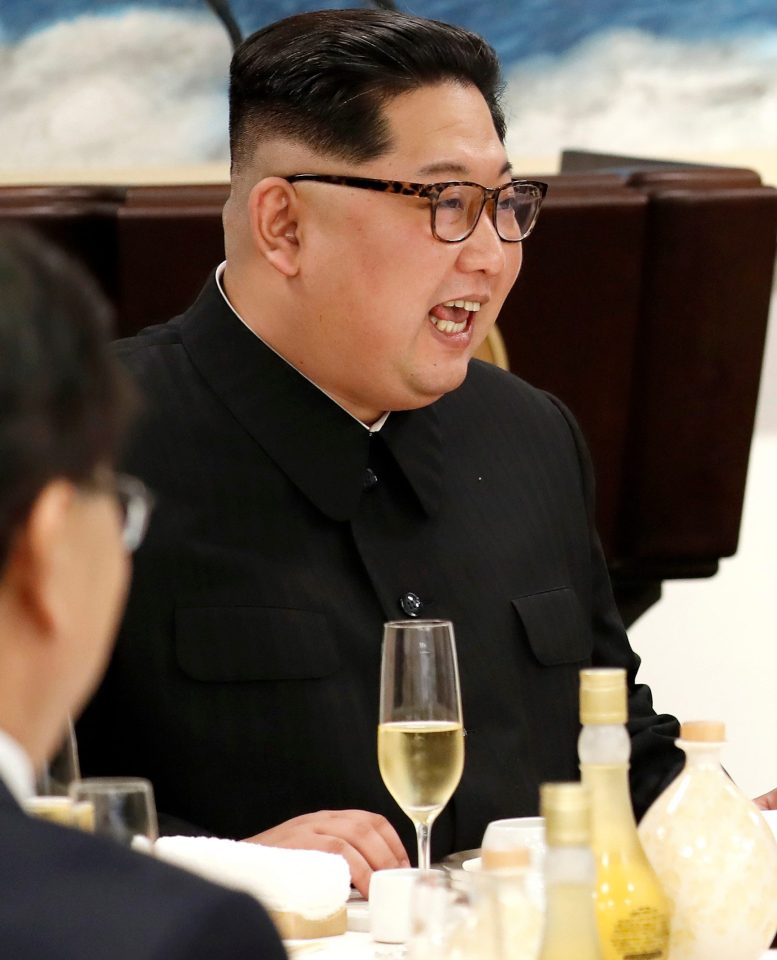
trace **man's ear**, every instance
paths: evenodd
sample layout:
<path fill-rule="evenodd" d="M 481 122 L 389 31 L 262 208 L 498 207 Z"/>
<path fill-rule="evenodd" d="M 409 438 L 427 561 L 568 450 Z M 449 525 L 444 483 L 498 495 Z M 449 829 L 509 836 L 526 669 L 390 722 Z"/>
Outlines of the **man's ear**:
<path fill-rule="evenodd" d="M 72 482 L 60 479 L 52 481 L 39 493 L 25 519 L 13 537 L 6 572 L 19 603 L 43 635 L 56 635 L 59 621 L 59 612 L 63 598 L 62 569 L 62 548 L 70 523 L 70 514 L 76 491 Z"/>
<path fill-rule="evenodd" d="M 248 207 L 251 232 L 255 249 L 283 275 L 290 278 L 297 275 L 299 268 L 299 227 L 298 222 L 299 206 L 296 193 L 291 184 L 279 177 L 267 177 L 255 184 L 249 195 Z"/>

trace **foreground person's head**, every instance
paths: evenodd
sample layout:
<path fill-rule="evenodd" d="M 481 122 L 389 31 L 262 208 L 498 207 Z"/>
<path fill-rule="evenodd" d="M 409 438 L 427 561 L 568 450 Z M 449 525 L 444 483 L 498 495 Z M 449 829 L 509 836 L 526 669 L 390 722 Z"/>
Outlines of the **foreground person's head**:
<path fill-rule="evenodd" d="M 511 194 L 501 194 L 497 204 L 475 187 L 423 190 L 409 185 L 469 181 L 489 188 L 509 185 L 512 173 L 504 148 L 505 121 L 499 104 L 500 70 L 494 51 L 482 38 L 460 28 L 398 13 L 369 10 L 340 10 L 303 14 L 275 23 L 248 38 L 233 57 L 230 93 L 232 193 L 226 208 L 227 292 L 237 310 L 271 345 L 361 419 L 373 419 L 385 410 L 424 406 L 462 383 L 470 356 L 486 336 L 521 266 L 520 231 L 503 217 Z M 540 200 L 530 191 L 519 199 L 524 226 L 529 223 Z M 334 182 L 323 178 L 363 178 L 391 183 Z"/>
<path fill-rule="evenodd" d="M 125 594 L 129 567 L 123 535 L 123 516 L 113 466 L 127 407 L 127 387 L 108 351 L 108 309 L 92 282 L 77 265 L 34 235 L 22 230 L 1 230 L 0 235 L 0 726 L 22 743 L 37 764 L 55 745 L 69 711 L 78 711 L 102 673 Z"/>

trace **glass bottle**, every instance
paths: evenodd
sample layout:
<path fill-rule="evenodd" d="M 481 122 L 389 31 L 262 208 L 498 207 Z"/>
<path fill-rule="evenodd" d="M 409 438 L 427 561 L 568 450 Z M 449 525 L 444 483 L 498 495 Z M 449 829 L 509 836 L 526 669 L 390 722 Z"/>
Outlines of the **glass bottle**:
<path fill-rule="evenodd" d="M 777 928 L 777 844 L 760 812 L 726 775 L 720 764 L 720 752 L 726 736 L 723 723 L 698 721 L 683 724 L 677 745 L 686 752 L 686 767 L 647 811 L 638 830 L 644 847 L 674 907 L 670 947 L 672 960 L 756 960 L 766 951 Z"/>
<path fill-rule="evenodd" d="M 592 668 L 582 670 L 580 676 L 580 717 L 582 725 L 578 748 L 583 783 L 590 788 L 592 800 L 592 849 L 597 869 L 595 892 L 596 912 L 604 960 L 664 960 L 668 957 L 670 905 L 640 842 L 631 803 L 628 775 L 631 746 L 627 728 L 627 694 L 625 670 L 614 668 Z"/>
<path fill-rule="evenodd" d="M 481 849 L 481 875 L 490 875 L 494 878 L 503 943 L 502 960 L 536 960 L 542 932 L 544 908 L 540 909 L 536 901 L 529 892 L 528 882 L 532 873 L 532 860 L 530 850 L 512 838 L 506 830 L 497 832 L 488 825 Z"/>
<path fill-rule="evenodd" d="M 541 812 L 545 819 L 547 851 L 545 861 L 546 913 L 543 936 L 538 960 L 603 960 L 594 910 L 593 892 L 596 872 L 590 846 L 590 826 L 591 804 L 589 791 L 582 784 L 572 783 L 542 784 L 540 791 Z"/>

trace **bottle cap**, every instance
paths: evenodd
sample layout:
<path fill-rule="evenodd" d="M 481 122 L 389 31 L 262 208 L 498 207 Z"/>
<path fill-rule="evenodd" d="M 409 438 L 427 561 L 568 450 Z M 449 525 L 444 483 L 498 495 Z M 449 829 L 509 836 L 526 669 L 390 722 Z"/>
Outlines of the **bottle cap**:
<path fill-rule="evenodd" d="M 545 831 L 547 846 L 586 846 L 590 844 L 591 834 L 591 803 L 589 789 L 580 783 L 545 783 L 540 786 L 540 798 L 541 814 L 545 819 Z"/>
<path fill-rule="evenodd" d="M 626 671 L 621 668 L 588 668 L 580 670 L 580 720 L 582 724 L 625 724 L 628 718 L 626 679 Z"/>
<path fill-rule="evenodd" d="M 725 741 L 725 724 L 717 721 L 690 721 L 681 724 L 681 731 L 680 738 L 683 740 L 699 742 L 713 742 L 720 743 Z"/>

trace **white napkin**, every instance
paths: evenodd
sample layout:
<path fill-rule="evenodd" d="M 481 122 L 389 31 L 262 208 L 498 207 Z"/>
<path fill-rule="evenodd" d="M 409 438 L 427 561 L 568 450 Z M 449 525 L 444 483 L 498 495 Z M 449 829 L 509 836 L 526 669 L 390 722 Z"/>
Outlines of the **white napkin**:
<path fill-rule="evenodd" d="M 344 906 L 350 894 L 350 873 L 346 860 L 339 855 L 315 851 L 276 848 L 248 842 L 206 837 L 162 837 L 155 843 L 155 852 L 158 857 L 225 886 L 252 894 L 270 910 L 296 913 L 311 921 L 330 917 Z"/>

